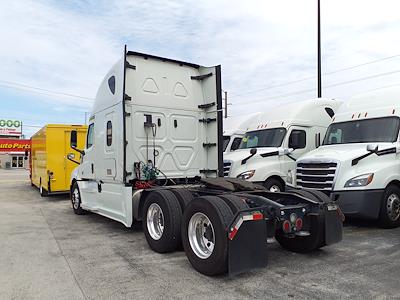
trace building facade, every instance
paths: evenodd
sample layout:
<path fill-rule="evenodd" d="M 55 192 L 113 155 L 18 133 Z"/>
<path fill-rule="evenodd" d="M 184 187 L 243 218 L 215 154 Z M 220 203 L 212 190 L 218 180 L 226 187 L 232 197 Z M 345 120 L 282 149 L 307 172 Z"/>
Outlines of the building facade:
<path fill-rule="evenodd" d="M 22 122 L 18 120 L 13 120 L 5 118 L 0 118 L 0 168 L 7 169 L 29 168 L 29 160 L 28 158 L 31 144 L 30 140 L 22 139 Z"/>

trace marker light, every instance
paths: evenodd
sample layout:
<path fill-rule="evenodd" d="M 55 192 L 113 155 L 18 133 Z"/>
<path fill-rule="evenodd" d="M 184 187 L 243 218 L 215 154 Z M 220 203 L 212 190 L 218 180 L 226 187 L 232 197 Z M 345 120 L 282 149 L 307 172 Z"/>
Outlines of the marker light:
<path fill-rule="evenodd" d="M 287 220 L 286 219 L 283 223 L 282 228 L 283 226 L 283 230 L 285 233 L 289 233 L 291 230 L 291 225 L 289 221 Z"/>
<path fill-rule="evenodd" d="M 297 231 L 300 231 L 302 229 L 303 223 L 303 222 L 301 218 L 297 218 L 295 222 L 295 227 Z"/>

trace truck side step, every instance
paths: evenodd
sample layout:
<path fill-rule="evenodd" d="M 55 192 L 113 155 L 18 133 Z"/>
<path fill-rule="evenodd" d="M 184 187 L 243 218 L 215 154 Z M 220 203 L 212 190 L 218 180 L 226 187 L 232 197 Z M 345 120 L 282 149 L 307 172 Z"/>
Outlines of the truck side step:
<path fill-rule="evenodd" d="M 202 80 L 206 78 L 210 77 L 214 74 L 211 72 L 210 73 L 202 75 L 195 76 L 191 76 L 191 79 L 194 80 Z"/>
<path fill-rule="evenodd" d="M 210 102 L 212 103 L 209 103 L 198 105 L 198 108 L 201 109 L 207 109 L 216 105 L 216 103 L 214 102 Z"/>

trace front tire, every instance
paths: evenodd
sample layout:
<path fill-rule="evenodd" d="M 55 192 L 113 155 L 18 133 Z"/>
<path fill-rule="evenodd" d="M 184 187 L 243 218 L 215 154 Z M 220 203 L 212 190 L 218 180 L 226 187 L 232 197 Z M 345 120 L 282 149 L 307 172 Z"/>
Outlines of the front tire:
<path fill-rule="evenodd" d="M 80 191 L 78 185 L 79 184 L 75 181 L 72 186 L 70 195 L 72 207 L 75 214 L 79 215 L 83 215 L 87 213 L 81 206 L 81 196 Z"/>
<path fill-rule="evenodd" d="M 199 272 L 205 275 L 211 276 L 226 273 L 228 264 L 228 242 L 226 229 L 233 217 L 232 212 L 228 205 L 221 199 L 215 196 L 204 196 L 195 199 L 190 202 L 183 215 L 182 226 L 182 241 L 185 252 L 192 266 Z"/>
<path fill-rule="evenodd" d="M 278 179 L 274 178 L 270 178 L 265 181 L 264 185 L 267 190 L 271 192 L 283 192 L 284 190 L 284 185 Z"/>
<path fill-rule="evenodd" d="M 390 228 L 395 228 L 400 226 L 400 188 L 395 185 L 389 185 L 386 189 L 383 196 L 379 215 L 378 224 L 380 227 L 389 229 Z"/>
<path fill-rule="evenodd" d="M 162 190 L 150 192 L 146 198 L 143 209 L 142 217 L 143 219 L 143 229 L 147 242 L 152 250 L 159 253 L 164 253 L 176 250 L 181 244 L 181 227 L 182 211 L 177 197 L 170 190 Z"/>

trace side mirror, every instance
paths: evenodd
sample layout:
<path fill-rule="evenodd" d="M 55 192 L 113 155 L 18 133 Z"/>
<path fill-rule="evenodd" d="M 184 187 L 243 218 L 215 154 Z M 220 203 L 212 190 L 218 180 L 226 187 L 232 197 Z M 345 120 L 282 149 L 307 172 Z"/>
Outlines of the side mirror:
<path fill-rule="evenodd" d="M 278 152 L 279 156 L 282 156 L 287 155 L 293 152 L 295 150 L 292 148 L 278 148 Z"/>
<path fill-rule="evenodd" d="M 378 152 L 378 145 L 376 144 L 368 144 L 366 148 L 367 151 L 370 152 L 374 152 L 374 153 Z"/>
<path fill-rule="evenodd" d="M 71 132 L 70 139 L 70 147 L 73 148 L 73 149 L 77 147 L 77 132 L 76 130 L 72 130 Z"/>
<path fill-rule="evenodd" d="M 257 152 L 257 148 L 251 148 L 250 150 L 250 154 L 253 155 L 255 155 Z"/>
<path fill-rule="evenodd" d="M 300 130 L 293 130 L 289 138 L 289 148 L 298 149 L 305 148 L 306 144 L 306 135 L 304 131 Z"/>
<path fill-rule="evenodd" d="M 67 155 L 67 159 L 71 160 L 75 159 L 75 154 L 73 153 L 68 153 Z"/>

